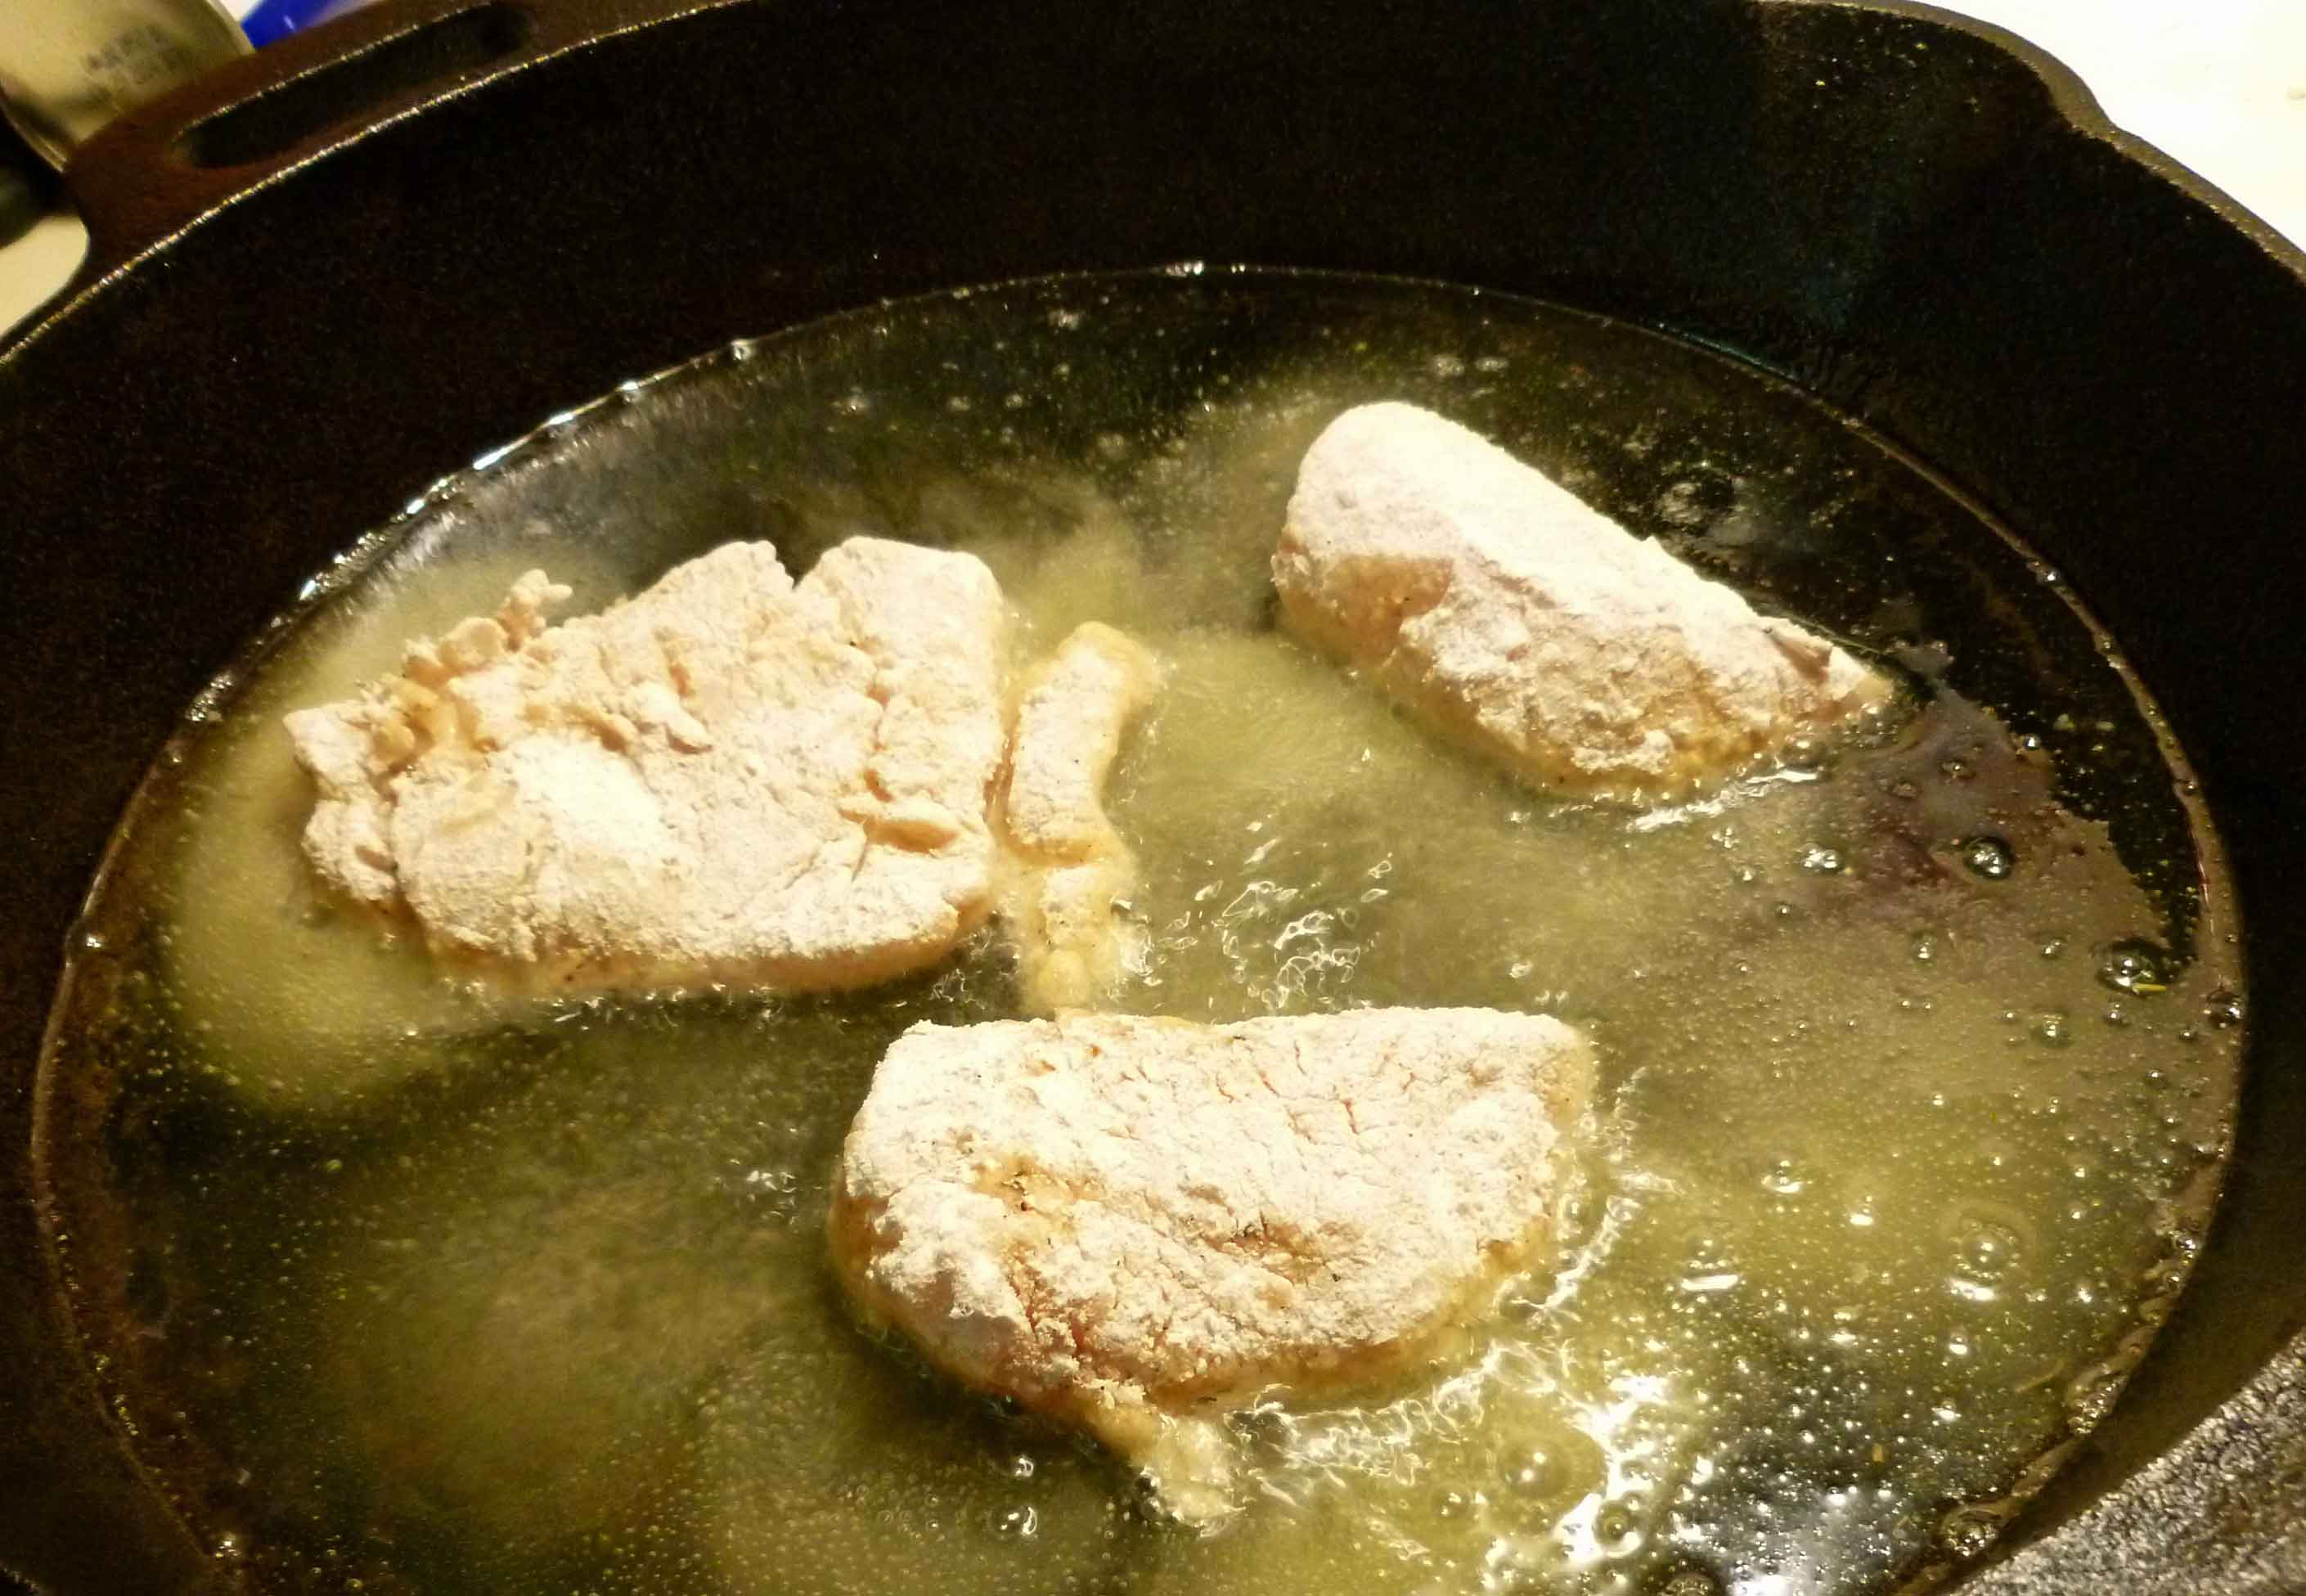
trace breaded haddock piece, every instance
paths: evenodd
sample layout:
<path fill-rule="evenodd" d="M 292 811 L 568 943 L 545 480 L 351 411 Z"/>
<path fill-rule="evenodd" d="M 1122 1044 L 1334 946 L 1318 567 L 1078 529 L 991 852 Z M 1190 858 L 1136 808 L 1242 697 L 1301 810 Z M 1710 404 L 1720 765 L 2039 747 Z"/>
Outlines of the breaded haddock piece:
<path fill-rule="evenodd" d="M 1137 860 L 1105 812 L 1105 789 L 1126 730 L 1152 701 L 1159 676 L 1156 660 L 1143 646 L 1112 627 L 1093 621 L 1077 627 L 1025 682 L 1012 738 L 1003 824 L 1015 858 L 1004 908 L 1019 952 L 1026 1006 L 1040 1013 L 1091 1005 L 1114 989 L 1132 963 L 1141 962 L 1144 937 L 1125 909 L 1137 881 Z"/>
<path fill-rule="evenodd" d="M 1390 695 L 1439 728 L 1545 788 L 1620 797 L 1656 797 L 1728 775 L 1805 734 L 1832 730 L 1889 701 L 1890 684 L 1842 649 L 1789 621 L 1759 615 L 1740 595 L 1622 528 L 1543 475 L 1456 422 L 1407 404 L 1380 402 L 1345 411 L 1320 434 L 1303 458 L 1272 568 L 1285 620 L 1301 636 L 1368 673 Z"/>
<path fill-rule="evenodd" d="M 411 917 L 435 956 L 517 989 L 665 986 L 719 982 L 787 989 L 855 987 L 935 962 L 989 913 L 995 861 L 987 802 L 1004 746 L 1000 689 L 1005 615 L 997 583 L 975 557 L 859 537 L 833 549 L 796 585 L 766 542 L 725 544 L 598 615 L 551 625 L 543 612 L 568 594 L 536 571 L 521 579 L 501 610 L 410 647 L 401 670 L 354 699 L 293 713 L 286 723 L 319 795 L 303 841 L 313 868 L 339 892 L 378 911 Z"/>
<path fill-rule="evenodd" d="M 1271 1392 L 1312 1395 L 1390 1377 L 1490 1309 L 1499 1284 L 1536 1260 L 1550 1242 L 1566 1131 L 1582 1114 L 1593 1084 L 1591 1050 L 1573 1029 L 1550 1018 L 1476 1009 L 1384 1009 L 1210 1026 L 1174 1020 L 1076 1014 L 1048 1020 L 914 1027 L 890 1048 L 844 1144 L 830 1224 L 836 1264 L 862 1309 L 909 1334 L 935 1362 L 964 1382 L 1085 1429 L 1152 1474 L 1166 1503 L 1183 1518 L 1211 1519 L 1231 1506 L 1225 1414 Z"/>

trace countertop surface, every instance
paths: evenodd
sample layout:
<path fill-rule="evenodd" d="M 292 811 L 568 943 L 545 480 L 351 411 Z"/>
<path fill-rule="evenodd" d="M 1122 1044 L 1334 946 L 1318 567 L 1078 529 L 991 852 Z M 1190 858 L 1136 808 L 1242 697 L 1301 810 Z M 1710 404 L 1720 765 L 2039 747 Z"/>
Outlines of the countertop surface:
<path fill-rule="evenodd" d="M 2025 37 L 2063 61 L 2088 85 L 2111 121 L 2153 143 L 2221 188 L 2293 241 L 2306 244 L 2306 0 L 1961 0 L 1946 5 Z"/>
<path fill-rule="evenodd" d="M 2306 243 L 2306 0 L 1961 0 L 1949 6 L 2027 37 L 2066 62 L 2088 84 L 2113 122 L 2172 154 L 2293 240 Z M 0 250 L 0 329 L 14 323 L 62 286 L 80 260 L 85 234 L 70 216 L 56 216 Z"/>

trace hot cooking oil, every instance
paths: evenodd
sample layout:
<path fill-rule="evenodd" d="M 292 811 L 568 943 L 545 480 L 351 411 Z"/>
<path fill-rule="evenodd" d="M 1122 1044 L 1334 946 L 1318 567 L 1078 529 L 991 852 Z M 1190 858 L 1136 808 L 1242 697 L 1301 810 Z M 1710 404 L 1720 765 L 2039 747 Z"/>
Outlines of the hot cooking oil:
<path fill-rule="evenodd" d="M 2232 904 L 2180 759 L 2085 616 L 1977 510 L 1875 440 L 1765 377 L 1664 337 L 1556 308 L 1431 285 L 1200 269 L 1028 284 L 875 309 L 754 343 L 621 391 L 448 481 L 348 558 L 189 721 L 125 825 L 75 959 L 47 1073 L 47 1158 L 84 1328 L 147 1457 L 216 1549 L 278 1589 L 1259 1596 L 1499 1592 L 1864 1592 L 1975 1556 L 2107 1406 L 2183 1276 L 2228 1139 L 2241 1008 Z M 1021 664 L 1089 619 L 1126 628 L 1162 656 L 1166 685 L 1117 771 L 1110 807 L 1144 868 L 1132 905 L 1152 952 L 1122 1006 L 1211 1021 L 1378 1004 L 1480 1005 L 1557 1013 L 1595 1038 L 1603 1073 L 1560 1259 L 1512 1285 L 1473 1347 L 1365 1400 L 1258 1406 L 1235 1422 L 1251 1483 L 1243 1512 L 1208 1535 L 1166 1522 L 1127 1472 L 1088 1446 L 954 1389 L 852 1324 L 828 1272 L 823 1228 L 829 1166 L 880 1053 L 905 1025 L 1014 1014 L 1013 969 L 995 927 L 931 975 L 836 1000 L 712 992 L 552 1003 L 504 999 L 436 971 L 411 939 L 324 900 L 296 849 L 309 798 L 278 719 L 392 667 L 403 641 L 491 609 L 516 575 L 542 566 L 594 609 L 725 539 L 768 537 L 795 569 L 849 534 L 911 536 L 982 555 L 1012 602 Z M 1268 565 L 1299 454 L 1340 409 L 1406 398 L 1473 426 L 1762 605 L 1831 632 L 1897 677 L 1904 707 L 1880 729 L 1657 808 L 1561 802 L 1430 738 L 1366 685 L 1275 628 Z"/>

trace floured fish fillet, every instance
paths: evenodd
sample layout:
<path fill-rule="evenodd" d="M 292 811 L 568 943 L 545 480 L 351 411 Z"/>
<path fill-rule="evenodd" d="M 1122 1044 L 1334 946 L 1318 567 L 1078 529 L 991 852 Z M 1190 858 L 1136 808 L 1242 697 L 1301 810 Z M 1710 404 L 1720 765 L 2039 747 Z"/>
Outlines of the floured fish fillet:
<path fill-rule="evenodd" d="M 1021 984 L 1027 1006 L 1039 1012 L 1090 1005 L 1115 987 L 1129 968 L 1143 963 L 1143 934 L 1124 916 L 1137 880 L 1136 859 L 1105 813 L 1103 794 L 1126 730 L 1151 702 L 1157 680 L 1157 663 L 1141 645 L 1110 626 L 1092 622 L 1079 626 L 1025 683 L 1012 741 L 1003 824 L 1017 863 L 1005 909 L 1020 949 Z"/>
<path fill-rule="evenodd" d="M 1411 405 L 1383 402 L 1348 410 L 1325 430 L 1304 456 L 1273 568 L 1285 619 L 1302 636 L 1371 674 L 1388 693 L 1440 727 L 1542 786 L 1626 797 L 1660 794 L 1724 775 L 1805 734 L 1839 727 L 1889 699 L 1888 683 L 1841 648 L 1787 620 L 1760 616 L 1731 588 L 1704 577 L 1465 428 Z"/>
<path fill-rule="evenodd" d="M 995 858 L 986 807 L 1004 743 L 1000 696 L 1004 607 L 995 581 L 976 558 L 862 537 L 835 547 L 797 585 L 765 542 L 729 544 L 674 569 L 645 593 L 593 617 L 550 625 L 543 612 L 568 594 L 535 571 L 519 580 L 502 609 L 409 649 L 401 670 L 354 699 L 291 713 L 286 727 L 320 795 L 303 843 L 319 875 L 356 902 L 412 917 L 432 952 L 521 988 L 725 982 L 799 989 L 856 986 L 935 961 L 989 912 Z"/>
<path fill-rule="evenodd" d="M 1492 1011 L 1384 1009 L 1210 1026 L 1174 1020 L 1077 1014 L 1047 1020 L 915 1027 L 893 1045 L 848 1135 L 830 1223 L 836 1263 L 863 1310 L 907 1331 L 939 1366 L 968 1383 L 1084 1428 L 1153 1475 L 1166 1503 L 1183 1518 L 1209 1519 L 1230 1508 L 1231 1447 L 1221 1419 L 1264 1393 L 1320 1394 L 1394 1374 L 1490 1308 L 1494 1292 L 1550 1242 L 1564 1130 L 1581 1114 L 1592 1086 L 1592 1054 L 1577 1033 L 1553 1019 Z"/>

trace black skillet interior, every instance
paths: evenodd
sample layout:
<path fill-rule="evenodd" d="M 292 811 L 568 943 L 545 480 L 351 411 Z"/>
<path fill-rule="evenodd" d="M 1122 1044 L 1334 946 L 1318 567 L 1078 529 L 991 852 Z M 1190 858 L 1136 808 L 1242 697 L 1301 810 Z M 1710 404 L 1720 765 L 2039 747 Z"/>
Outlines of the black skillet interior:
<path fill-rule="evenodd" d="M 647 25 L 664 0 L 561 0 L 548 12 L 498 3 L 367 56 L 371 132 L 334 148 L 330 83 L 309 80 L 172 142 L 134 128 L 89 154 L 84 184 L 143 158 L 145 187 L 96 219 L 107 267 L 182 212 L 232 202 L 81 292 L 0 354 L 0 461 L 14 533 L 0 542 L 1 627 L 28 681 L 0 710 L 16 755 L 0 786 L 18 907 L 0 937 L 0 1135 L 10 1148 L 0 1218 L 0 1556 L 64 1592 L 190 1587 L 207 1576 L 105 1435 L 54 1317 L 21 1168 L 27 1082 L 65 934 L 108 828 L 176 713 L 305 574 L 433 477 L 570 402 L 722 341 L 882 297 L 975 280 L 1192 258 L 1402 273 L 1509 288 L 1668 328 L 1778 369 L 1894 438 L 1997 511 L 2053 559 L 2127 648 L 2195 760 L 2231 846 L 2250 935 L 2253 1072 L 2228 1205 L 2184 1305 L 2113 1421 L 1982 1589 L 2252 1593 L 2306 1589 L 2306 1366 L 2291 1337 L 2306 1319 L 2305 841 L 2294 793 L 2306 765 L 2283 701 L 2306 566 L 2292 531 L 2306 466 L 2306 261 L 2164 161 L 2113 135 L 2060 69 L 1977 29 L 1909 7 L 1745 0 L 1467 0 L 1095 8 L 1054 0 L 861 8 L 830 0 L 728 4 Z M 158 108 L 179 122 L 328 49 L 322 39 Z M 382 38 L 445 5 L 418 0 L 365 17 L 343 39 Z M 434 98 L 422 85 L 445 71 L 472 91 Z"/>

